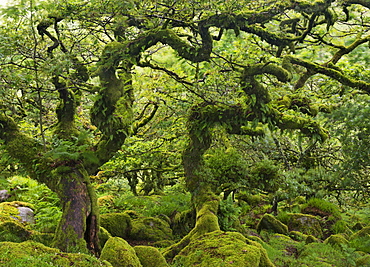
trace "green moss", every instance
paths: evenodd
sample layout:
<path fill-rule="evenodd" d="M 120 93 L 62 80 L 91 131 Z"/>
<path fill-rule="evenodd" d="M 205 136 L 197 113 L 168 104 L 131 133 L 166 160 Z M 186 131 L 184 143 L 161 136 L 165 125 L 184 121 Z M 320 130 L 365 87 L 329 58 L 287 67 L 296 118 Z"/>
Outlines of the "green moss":
<path fill-rule="evenodd" d="M 111 263 L 115 267 L 140 267 L 142 266 L 136 254 L 134 249 L 123 239 L 119 237 L 110 237 L 102 250 L 100 259 L 105 260 Z"/>
<path fill-rule="evenodd" d="M 41 243 L 47 246 L 51 246 L 54 236 L 54 234 L 50 233 L 43 233 L 35 231 L 32 231 L 32 236 L 31 234 L 30 240 L 32 240 L 36 242 Z"/>
<path fill-rule="evenodd" d="M 290 234 L 289 235 L 293 240 L 298 241 L 305 241 L 307 238 L 309 236 L 298 231 L 292 231 L 288 233 Z"/>
<path fill-rule="evenodd" d="M 0 222 L 8 221 L 14 219 L 20 219 L 18 210 L 14 205 L 10 204 L 12 202 L 2 202 L 4 203 L 0 203 Z"/>
<path fill-rule="evenodd" d="M 369 254 L 364 256 L 363 256 L 357 259 L 356 262 L 356 267 L 363 267 L 370 266 L 370 256 Z"/>
<path fill-rule="evenodd" d="M 81 254 L 63 253 L 56 249 L 48 247 L 40 243 L 33 241 L 25 241 L 27 242 L 20 243 L 4 242 L 0 243 L 0 265 L 5 266 L 14 267 L 12 266 L 22 267 L 35 266 L 40 267 L 59 266 L 57 267 L 72 266 L 79 267 L 102 266 L 112 266 L 107 262 L 100 261 L 93 257 L 85 254 Z"/>
<path fill-rule="evenodd" d="M 332 246 L 341 247 L 341 245 L 348 245 L 349 242 L 348 241 L 343 235 L 339 234 L 329 236 L 326 240 L 325 238 L 324 243 L 327 244 L 331 244 Z"/>
<path fill-rule="evenodd" d="M 289 219 L 288 224 L 287 224 L 290 231 L 298 231 L 303 233 L 307 235 L 312 235 L 318 238 L 320 238 L 323 236 L 323 232 L 320 223 L 319 219 L 315 216 L 306 214 L 295 213 L 297 214 L 289 214 Z"/>
<path fill-rule="evenodd" d="M 130 238 L 134 240 L 141 241 L 152 241 L 169 240 L 173 239 L 172 231 L 169 224 L 165 221 L 161 219 L 152 217 L 140 217 L 137 219 L 132 220 L 132 228 L 130 234 Z"/>
<path fill-rule="evenodd" d="M 98 233 L 99 239 L 99 243 L 101 248 L 104 247 L 105 244 L 110 237 L 112 237 L 110 233 L 103 227 L 100 227 L 99 234 Z"/>
<path fill-rule="evenodd" d="M 318 242 L 318 239 L 312 235 L 308 235 L 305 240 L 305 243 L 309 244 L 310 243 Z"/>
<path fill-rule="evenodd" d="M 140 215 L 137 211 L 133 210 L 127 210 L 123 212 L 123 213 L 127 215 L 132 219 L 136 219 L 140 217 Z"/>
<path fill-rule="evenodd" d="M 191 209 L 181 212 L 176 213 L 176 214 L 173 220 L 171 227 L 173 229 L 173 233 L 179 235 L 183 236 L 190 232 L 194 227 L 195 225 L 195 219 L 196 215 L 194 209 Z"/>
<path fill-rule="evenodd" d="M 352 234 L 352 232 L 349 228 L 347 224 L 344 220 L 337 220 L 331 227 L 331 232 L 336 233 L 334 234 L 343 233 L 350 235 Z"/>
<path fill-rule="evenodd" d="M 127 214 L 123 213 L 110 213 L 106 214 L 102 214 L 100 217 L 100 222 L 101 226 L 105 228 L 112 236 L 118 236 L 116 237 L 126 238 L 128 237 L 132 227 L 132 223 L 131 219 Z"/>
<path fill-rule="evenodd" d="M 295 265 L 298 266 L 339 266 L 353 266 L 352 259 L 347 255 L 341 251 L 328 244 L 320 243 L 311 243 L 306 245 L 302 251 L 299 256 L 299 262 L 307 265 Z"/>
<path fill-rule="evenodd" d="M 355 239 L 361 237 L 369 237 L 370 239 L 370 226 L 369 226 L 362 228 L 362 229 L 355 233 L 350 237 L 350 240 Z"/>
<path fill-rule="evenodd" d="M 175 257 L 174 262 L 180 266 L 241 266 L 248 266 L 252 267 L 261 266 L 274 266 L 268 259 L 265 251 L 259 243 L 247 239 L 239 233 L 233 232 L 214 231 L 203 235 L 191 241 L 189 245 L 187 246 Z"/>
<path fill-rule="evenodd" d="M 332 216 L 337 219 L 341 219 L 341 213 L 338 207 L 334 204 L 330 202 L 323 199 L 313 198 L 312 198 L 305 204 L 303 204 L 301 208 L 303 213 L 318 215 L 323 217 L 327 217 Z"/>
<path fill-rule="evenodd" d="M 257 230 L 260 231 L 263 229 L 275 232 L 276 233 L 287 234 L 288 232 L 288 227 L 273 216 L 270 214 L 265 214 L 261 219 L 258 224 L 257 226 Z"/>
<path fill-rule="evenodd" d="M 143 267 L 165 267 L 169 266 L 166 261 L 162 254 L 161 254 L 157 248 L 148 246 L 135 246 L 134 249 Z"/>
<path fill-rule="evenodd" d="M 97 200 L 98 204 L 100 208 L 106 208 L 108 209 L 113 206 L 113 204 L 114 196 L 110 195 L 106 195 L 106 196 L 99 197 Z"/>
<path fill-rule="evenodd" d="M 64 221 L 65 219 L 62 217 L 61 221 L 59 223 L 52 242 L 52 246 L 56 248 L 59 248 L 64 251 L 67 252 L 78 253 L 76 252 L 84 253 L 88 253 L 87 246 L 86 242 L 84 238 L 79 236 L 78 235 L 72 225 L 67 225 L 67 227 L 63 227 L 66 225 Z M 60 230 L 61 227 L 64 230 Z"/>
<path fill-rule="evenodd" d="M 351 247 L 353 247 L 357 249 L 358 251 L 362 251 L 366 253 L 370 253 L 370 226 L 367 226 L 350 236 L 349 240 L 350 242 Z"/>
<path fill-rule="evenodd" d="M 12 221 L 7 221 L 0 223 L 0 241 L 1 241 L 22 242 L 27 240 L 31 235 L 32 232 L 27 229 L 19 222 L 15 220 Z"/>

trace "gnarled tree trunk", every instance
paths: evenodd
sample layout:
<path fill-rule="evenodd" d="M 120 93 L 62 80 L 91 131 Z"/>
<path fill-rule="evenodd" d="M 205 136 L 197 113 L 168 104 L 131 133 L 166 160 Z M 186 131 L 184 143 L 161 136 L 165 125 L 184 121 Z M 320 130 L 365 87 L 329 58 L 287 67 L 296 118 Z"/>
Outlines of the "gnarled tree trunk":
<path fill-rule="evenodd" d="M 98 256 L 100 250 L 98 242 L 98 237 L 99 215 L 96 203 L 96 196 L 94 190 L 92 190 L 88 175 L 82 166 L 74 166 L 76 167 L 67 168 L 63 171 L 58 172 L 59 176 L 63 177 L 57 185 L 55 191 L 58 195 L 61 201 L 63 214 L 55 233 L 53 245 L 64 251 L 71 252 L 83 252 L 88 250 Z"/>

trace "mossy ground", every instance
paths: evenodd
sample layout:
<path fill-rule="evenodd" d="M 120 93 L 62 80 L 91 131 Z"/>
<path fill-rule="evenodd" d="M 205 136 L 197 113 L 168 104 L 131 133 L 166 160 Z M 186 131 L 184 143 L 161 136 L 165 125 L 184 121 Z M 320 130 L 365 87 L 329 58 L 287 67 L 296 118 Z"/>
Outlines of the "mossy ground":
<path fill-rule="evenodd" d="M 269 260 L 264 257 L 264 249 L 252 241 L 248 242 L 246 238 L 239 233 L 233 232 L 214 231 L 210 233 L 202 235 L 194 240 L 177 255 L 174 259 L 175 264 L 178 266 L 247 266 L 253 267 L 260 266 L 273 266 Z"/>
<path fill-rule="evenodd" d="M 27 242 L 20 243 L 4 242 L 0 243 L 0 266 L 17 267 L 25 267 L 32 266 L 43 267 L 56 266 L 60 267 L 71 266 L 81 267 L 100 266 L 105 266 L 107 267 L 112 266 L 109 262 L 101 261 L 89 255 L 77 253 L 63 253 L 56 249 L 48 247 L 40 243 L 33 241 L 25 241 Z"/>

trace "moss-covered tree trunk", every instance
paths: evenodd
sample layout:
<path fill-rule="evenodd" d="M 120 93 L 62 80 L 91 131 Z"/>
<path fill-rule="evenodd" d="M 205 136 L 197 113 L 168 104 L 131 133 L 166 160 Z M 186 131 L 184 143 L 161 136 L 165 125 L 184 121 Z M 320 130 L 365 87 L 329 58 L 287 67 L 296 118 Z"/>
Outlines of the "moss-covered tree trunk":
<path fill-rule="evenodd" d="M 184 152 L 183 157 L 183 161 L 185 176 L 186 186 L 192 197 L 192 204 L 194 205 L 196 212 L 196 222 L 194 228 L 180 241 L 167 249 L 164 254 L 167 259 L 172 258 L 180 252 L 184 247 L 188 245 L 191 240 L 204 234 L 215 231 L 220 229 L 217 215 L 220 199 L 214 192 L 212 187 L 200 173 L 203 162 L 203 155 L 210 146 L 212 139 L 208 128 L 202 131 L 198 130 L 198 124 L 190 118 L 189 131 L 190 142 Z"/>
<path fill-rule="evenodd" d="M 54 182 L 59 179 L 59 183 L 55 187 L 55 191 L 59 196 L 62 206 L 62 217 L 58 225 L 54 238 L 53 245 L 67 252 L 85 252 L 90 251 L 95 254 L 99 253 L 98 237 L 99 215 L 96 203 L 96 196 L 94 190 L 92 189 L 88 175 L 82 166 L 78 166 L 68 167 L 64 166 L 57 168 L 54 172 L 55 176 Z"/>

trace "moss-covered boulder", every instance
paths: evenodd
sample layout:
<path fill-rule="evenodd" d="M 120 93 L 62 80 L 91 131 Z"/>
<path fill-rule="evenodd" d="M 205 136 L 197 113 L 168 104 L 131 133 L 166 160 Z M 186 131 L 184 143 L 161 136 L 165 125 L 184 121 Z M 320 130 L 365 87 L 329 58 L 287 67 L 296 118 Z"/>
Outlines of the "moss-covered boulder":
<path fill-rule="evenodd" d="M 134 249 L 143 267 L 167 267 L 169 266 L 166 261 L 162 254 L 161 254 L 157 248 L 149 246 L 135 246 Z"/>
<path fill-rule="evenodd" d="M 130 235 L 130 240 L 141 241 L 154 241 L 169 240 L 173 239 L 172 229 L 171 229 L 169 224 L 165 221 L 161 219 L 152 217 L 139 217 L 139 218 L 132 220 L 132 227 Z"/>
<path fill-rule="evenodd" d="M 0 241 L 21 242 L 25 241 L 29 239 L 32 233 L 31 231 L 26 228 L 26 227 L 16 220 L 14 220 L 10 221 L 0 222 Z"/>
<path fill-rule="evenodd" d="M 290 230 L 289 235 L 293 240 L 298 241 L 305 241 L 307 238 L 309 236 L 298 231 L 291 231 Z"/>
<path fill-rule="evenodd" d="M 356 267 L 363 267 L 370 266 L 370 254 L 362 256 L 357 259 L 356 260 Z"/>
<path fill-rule="evenodd" d="M 305 243 L 307 244 L 317 242 L 319 241 L 318 238 L 314 237 L 316 236 L 311 235 L 307 235 L 306 240 L 305 238 Z"/>
<path fill-rule="evenodd" d="M 352 235 L 350 236 L 350 240 L 357 239 L 362 237 L 366 237 L 370 239 L 370 226 L 366 226 L 368 227 L 363 227 L 363 228 Z"/>
<path fill-rule="evenodd" d="M 54 234 L 52 233 L 44 233 L 36 231 L 32 231 L 32 236 L 31 234 L 30 240 L 37 241 L 35 242 L 41 243 L 47 246 L 51 246 L 54 236 Z"/>
<path fill-rule="evenodd" d="M 22 243 L 2 242 L 0 244 L 0 266 L 19 267 L 24 267 L 35 266 L 39 267 L 60 266 L 88 267 L 93 266 L 105 266 L 107 267 L 112 266 L 110 263 L 96 259 L 97 258 L 81 253 L 63 253 L 57 249 L 48 247 L 40 243 L 33 241 L 27 241 Z"/>
<path fill-rule="evenodd" d="M 132 247 L 123 239 L 119 237 L 110 237 L 101 252 L 100 260 L 105 260 L 111 263 L 113 267 L 142 267 L 139 259 L 133 247 Z"/>
<path fill-rule="evenodd" d="M 17 220 L 21 222 L 25 222 L 21 216 L 19 209 L 20 208 L 34 209 L 33 205 L 29 203 L 25 202 L 17 201 L 14 201 L 10 202 L 4 202 L 0 203 L 0 222 L 8 221 L 12 219 Z"/>
<path fill-rule="evenodd" d="M 194 228 L 196 220 L 196 214 L 195 209 L 191 209 L 181 212 L 177 212 L 174 216 L 172 220 L 171 227 L 173 230 L 174 234 L 176 234 L 182 236 L 186 235 L 188 233 Z"/>
<path fill-rule="evenodd" d="M 340 234 L 330 235 L 327 239 L 324 240 L 325 245 L 326 244 L 331 244 L 331 245 L 336 247 L 341 248 L 341 245 L 348 245 L 349 242 L 348 241 L 344 236 L 345 235 Z"/>
<path fill-rule="evenodd" d="M 112 236 L 104 227 L 100 227 L 99 234 L 98 232 L 99 238 L 99 243 L 101 248 L 103 248 L 105 244 L 110 237 L 112 237 Z"/>
<path fill-rule="evenodd" d="M 332 203 L 323 199 L 313 198 L 311 198 L 308 202 L 302 205 L 301 210 L 302 213 L 309 214 L 322 217 L 328 218 L 332 218 L 337 220 L 341 218 L 341 213 L 339 209 L 339 207 Z"/>
<path fill-rule="evenodd" d="M 293 214 L 289 214 L 288 218 L 287 225 L 290 231 L 298 231 L 303 233 L 307 235 L 312 235 L 318 238 L 322 238 L 323 236 L 323 232 L 320 224 L 320 220 L 315 216 L 307 214 L 295 213 L 291 213 Z"/>
<path fill-rule="evenodd" d="M 113 236 L 124 238 L 128 237 L 132 227 L 131 219 L 127 214 L 123 213 L 108 213 L 106 214 L 102 214 L 100 217 L 100 223 L 103 228 L 104 228 Z"/>
<path fill-rule="evenodd" d="M 270 214 L 265 214 L 261 219 L 258 224 L 257 226 L 257 230 L 260 232 L 262 230 L 266 230 L 271 231 L 277 233 L 283 234 L 287 234 L 288 232 L 288 227 L 273 216 Z"/>
<path fill-rule="evenodd" d="M 357 232 L 351 235 L 349 239 L 350 245 L 358 250 L 366 253 L 370 253 L 370 226 L 368 226 L 363 228 Z"/>
<path fill-rule="evenodd" d="M 203 235 L 191 241 L 174 259 L 174 263 L 180 266 L 197 266 L 201 267 L 220 266 L 225 266 L 262 267 L 270 267 L 274 266 L 268 258 L 266 251 L 258 242 L 247 239 L 241 234 L 237 232 L 231 232 L 215 231 Z"/>

